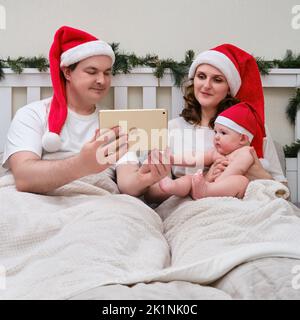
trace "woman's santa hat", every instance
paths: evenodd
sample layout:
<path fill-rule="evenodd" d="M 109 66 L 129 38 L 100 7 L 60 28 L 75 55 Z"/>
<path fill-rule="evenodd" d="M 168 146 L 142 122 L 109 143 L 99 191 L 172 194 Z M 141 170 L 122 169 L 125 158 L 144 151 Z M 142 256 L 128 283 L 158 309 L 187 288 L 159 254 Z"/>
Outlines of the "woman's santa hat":
<path fill-rule="evenodd" d="M 199 54 L 193 62 L 189 71 L 189 79 L 193 79 L 198 66 L 202 64 L 208 64 L 213 66 L 223 73 L 229 85 L 231 95 L 244 102 L 248 103 L 253 107 L 260 118 L 260 122 L 264 123 L 264 98 L 262 84 L 258 67 L 255 59 L 252 55 L 233 45 L 229 44 L 224 44 L 217 47 Z M 263 125 L 262 132 L 264 138 L 265 136 L 265 130 Z"/>
<path fill-rule="evenodd" d="M 66 120 L 68 111 L 65 86 L 65 80 L 61 70 L 62 67 L 67 67 L 87 58 L 98 55 L 110 56 L 113 66 L 115 59 L 115 55 L 110 45 L 83 31 L 69 27 L 63 25 L 56 33 L 49 53 L 50 69 L 51 76 L 54 94 L 51 103 L 48 119 L 48 132 L 45 133 L 42 139 L 42 145 L 45 150 L 49 152 L 54 152 L 60 150 L 61 144 L 60 133 Z"/>
<path fill-rule="evenodd" d="M 263 139 L 264 125 L 260 117 L 254 108 L 250 104 L 246 103 L 239 103 L 221 112 L 218 116 L 215 121 L 215 125 L 217 123 L 225 126 L 241 134 L 245 134 L 249 139 L 250 145 L 253 146 L 259 158 L 263 158 Z"/>

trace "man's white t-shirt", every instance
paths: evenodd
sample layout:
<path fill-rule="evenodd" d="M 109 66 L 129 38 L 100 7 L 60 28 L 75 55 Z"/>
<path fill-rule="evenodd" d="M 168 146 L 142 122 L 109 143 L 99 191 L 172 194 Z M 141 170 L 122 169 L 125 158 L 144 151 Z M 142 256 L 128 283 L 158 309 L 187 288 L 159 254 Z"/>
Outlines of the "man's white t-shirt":
<path fill-rule="evenodd" d="M 42 147 L 42 138 L 44 134 L 48 129 L 48 115 L 52 98 L 46 99 L 32 103 L 23 107 L 18 110 L 12 122 L 8 133 L 7 140 L 5 145 L 2 164 L 4 168 L 9 168 L 7 161 L 12 154 L 22 151 L 30 151 L 41 157 L 47 153 Z M 92 139 L 95 134 L 95 130 L 99 127 L 98 118 L 98 112 L 101 107 L 97 107 L 94 113 L 89 115 L 80 115 L 69 109 L 66 121 L 60 135 L 62 142 L 62 146 L 60 151 L 78 153 L 84 144 Z"/>
<path fill-rule="evenodd" d="M 187 122 L 180 116 L 168 122 L 169 142 L 169 146 L 173 154 L 183 154 L 184 152 L 195 151 L 200 153 L 213 148 L 214 130 L 207 127 L 196 126 Z M 264 159 L 267 160 L 268 166 L 264 168 L 270 173 L 275 180 L 282 182 L 288 182 L 281 167 L 274 143 L 266 126 L 266 138 L 264 138 Z M 172 168 L 172 172 L 175 177 L 179 177 L 188 174 L 192 174 L 203 168 L 199 167 L 192 167 L 194 168 L 174 166 Z M 117 165 L 125 163 L 130 161 L 131 162 L 141 163 L 141 157 L 139 158 L 132 152 L 128 152 L 118 161 Z"/>

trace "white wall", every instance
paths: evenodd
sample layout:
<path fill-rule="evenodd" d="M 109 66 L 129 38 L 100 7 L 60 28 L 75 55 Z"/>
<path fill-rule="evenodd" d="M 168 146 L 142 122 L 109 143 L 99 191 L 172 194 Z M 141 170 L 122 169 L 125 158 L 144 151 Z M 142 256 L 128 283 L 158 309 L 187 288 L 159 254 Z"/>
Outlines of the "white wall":
<path fill-rule="evenodd" d="M 34 56 L 41 54 L 47 55 L 56 29 L 63 25 L 69 25 L 77 28 L 81 28 L 109 42 L 119 42 L 122 50 L 142 55 L 149 53 L 156 53 L 162 58 L 172 57 L 178 60 L 182 60 L 187 49 L 193 49 L 196 53 L 222 43 L 227 42 L 233 43 L 243 48 L 254 55 L 270 59 L 283 57 L 287 49 L 291 49 L 295 52 L 300 53 L 300 29 L 292 29 L 292 19 L 300 23 L 300 19 L 292 13 L 292 9 L 295 5 L 300 4 L 300 0 L 153 0 L 149 1 L 141 0 L 84 0 L 0 0 L 0 6 L 5 7 L 6 17 L 6 30 L 0 30 L 0 57 Z M 266 99 L 266 120 L 275 139 L 284 144 L 290 144 L 294 139 L 294 130 L 287 121 L 285 115 L 285 108 L 293 91 L 289 89 L 265 89 Z M 130 107 L 136 107 L 141 99 L 139 91 L 132 89 L 129 103 Z M 166 105 L 170 99 L 167 93 L 162 88 L 157 101 L 162 105 Z M 14 104 L 16 109 L 23 104 L 24 96 L 16 89 Z M 107 99 L 106 105 L 113 103 L 112 94 Z"/>
<path fill-rule="evenodd" d="M 292 9 L 296 4 L 300 4 L 300 0 L 153 0 L 149 1 L 143 0 L 84 0 L 0 0 L 0 5 L 6 8 L 6 30 L 0 30 L 0 56 L 9 56 L 47 54 L 55 31 L 59 27 L 64 24 L 84 29 L 109 42 L 120 42 L 121 48 L 128 52 L 132 51 L 141 55 L 148 53 L 156 53 L 163 57 L 173 57 L 177 59 L 182 59 L 187 49 L 192 49 L 197 52 L 225 42 L 231 42 L 258 56 L 269 58 L 281 58 L 288 48 L 299 52 L 299 45 L 300 29 L 294 30 L 291 25 L 293 16 Z"/>

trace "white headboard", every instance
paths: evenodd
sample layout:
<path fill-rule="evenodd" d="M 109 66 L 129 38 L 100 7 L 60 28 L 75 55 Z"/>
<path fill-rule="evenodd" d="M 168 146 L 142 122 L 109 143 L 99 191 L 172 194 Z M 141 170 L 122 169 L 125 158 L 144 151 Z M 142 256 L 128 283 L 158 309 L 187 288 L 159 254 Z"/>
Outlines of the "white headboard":
<path fill-rule="evenodd" d="M 157 108 L 157 87 L 167 87 L 171 88 L 171 113 L 168 117 L 173 118 L 179 115 L 183 106 L 183 101 L 181 89 L 177 87 L 173 86 L 173 80 L 169 71 L 161 81 L 155 77 L 151 68 L 139 68 L 133 70 L 130 74 L 113 76 L 112 85 L 114 92 L 114 103 L 115 109 L 128 109 L 128 89 L 131 87 L 138 87 L 142 88 L 142 108 Z M 26 98 L 28 103 L 41 99 L 41 89 L 52 87 L 49 72 L 40 72 L 35 69 L 25 69 L 22 74 L 17 74 L 8 69 L 5 72 L 5 79 L 0 82 L 0 105 L 1 109 L 0 122 L 0 152 L 2 152 L 6 138 L 6 136 L 12 117 L 12 110 L 13 88 L 26 88 L 27 93 Z"/>

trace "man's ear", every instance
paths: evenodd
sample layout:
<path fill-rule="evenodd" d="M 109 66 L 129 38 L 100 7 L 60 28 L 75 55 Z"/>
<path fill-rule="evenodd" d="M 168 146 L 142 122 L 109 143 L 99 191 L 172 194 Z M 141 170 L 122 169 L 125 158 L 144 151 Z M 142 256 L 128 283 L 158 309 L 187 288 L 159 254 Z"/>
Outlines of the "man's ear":
<path fill-rule="evenodd" d="M 67 67 L 63 67 L 62 70 L 63 73 L 66 80 L 70 80 L 71 76 L 71 69 Z"/>

